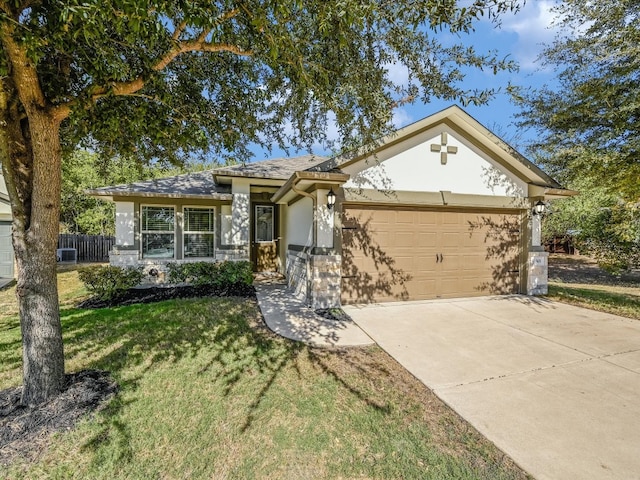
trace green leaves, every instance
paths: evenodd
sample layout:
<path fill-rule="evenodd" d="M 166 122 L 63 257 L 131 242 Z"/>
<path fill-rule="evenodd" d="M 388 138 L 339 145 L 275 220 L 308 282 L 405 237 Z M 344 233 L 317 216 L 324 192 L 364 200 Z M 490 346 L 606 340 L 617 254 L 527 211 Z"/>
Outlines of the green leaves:
<path fill-rule="evenodd" d="M 546 66 L 555 68 L 558 73 L 558 89 L 546 88 L 523 95 L 518 101 L 523 105 L 522 124 L 539 128 L 542 137 L 532 148 L 542 152 L 542 162 L 569 180 L 588 175 L 630 200 L 640 199 L 640 184 L 637 180 L 640 168 L 637 158 L 640 145 L 640 8 L 639 2 L 607 0 L 587 5 L 582 0 L 568 0 L 558 7 L 557 13 L 567 26 L 569 34 L 560 38 L 545 50 L 543 57 Z M 575 153 L 585 151 L 587 156 Z"/>
<path fill-rule="evenodd" d="M 381 3 L 367 0 L 211 1 L 172 2 L 157 0 L 72 0 L 65 2 L 36 3 L 14 17 L 19 19 L 16 31 L 37 67 L 41 86 L 50 105 L 71 107 L 70 116 L 63 126 L 63 144 L 72 151 L 79 143 L 108 156 L 181 161 L 194 151 L 224 159 L 246 159 L 252 154 L 247 146 L 256 143 L 265 147 L 310 148 L 325 138 L 329 122 L 336 118 L 343 148 L 373 140 L 389 130 L 393 104 L 408 98 L 428 99 L 434 96 L 455 101 L 479 103 L 488 101 L 493 91 L 474 92 L 462 88 L 461 65 L 497 72 L 513 68 L 513 63 L 457 46 L 443 47 L 438 40 L 439 31 L 466 32 L 482 15 L 495 19 L 500 12 L 517 7 L 510 0 L 475 0 L 461 8 L 452 0 Z M 408 83 L 394 86 L 388 75 L 388 65 L 395 63 L 409 68 Z M 248 57 L 236 55 L 233 50 L 251 52 Z M 224 51 L 208 51 L 220 46 Z"/>

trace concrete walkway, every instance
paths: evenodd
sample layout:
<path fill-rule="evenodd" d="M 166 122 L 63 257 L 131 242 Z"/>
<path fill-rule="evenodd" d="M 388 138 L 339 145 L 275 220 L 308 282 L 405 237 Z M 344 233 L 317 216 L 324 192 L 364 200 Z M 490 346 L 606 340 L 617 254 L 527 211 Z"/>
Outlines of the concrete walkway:
<path fill-rule="evenodd" d="M 383 348 L 482 433 L 537 479 L 640 479 L 640 321 L 620 317 L 530 297 L 513 296 L 424 302 L 413 302 L 343 307 L 344 311 Z"/>
<path fill-rule="evenodd" d="M 259 305 L 266 323 L 271 330 L 286 338 L 307 343 L 314 346 L 329 347 L 361 346 L 374 344 L 371 338 L 366 334 L 352 321 L 335 321 L 326 319 L 318 315 L 311 309 L 307 307 L 290 292 L 283 283 L 256 283 L 255 286 Z"/>

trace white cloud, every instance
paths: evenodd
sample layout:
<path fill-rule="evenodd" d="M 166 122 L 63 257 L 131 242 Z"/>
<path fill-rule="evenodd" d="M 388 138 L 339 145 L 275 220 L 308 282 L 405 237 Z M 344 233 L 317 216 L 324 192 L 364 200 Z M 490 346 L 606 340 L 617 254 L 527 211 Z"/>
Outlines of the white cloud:
<path fill-rule="evenodd" d="M 393 115 L 392 122 L 393 126 L 397 129 L 405 126 L 412 123 L 413 119 L 407 110 L 401 107 L 393 109 Z"/>
<path fill-rule="evenodd" d="M 545 44 L 551 44 L 559 30 L 559 25 L 555 22 L 556 14 L 552 10 L 557 1 L 552 0 L 537 0 L 528 2 L 517 14 L 503 16 L 501 31 L 515 33 L 518 37 L 511 52 L 523 70 L 534 70 L 540 67 L 536 61 Z"/>
<path fill-rule="evenodd" d="M 408 85 L 409 74 L 409 70 L 407 66 L 399 62 L 393 63 L 387 63 L 384 67 L 387 71 L 389 80 L 395 84 L 395 85 L 404 86 Z"/>

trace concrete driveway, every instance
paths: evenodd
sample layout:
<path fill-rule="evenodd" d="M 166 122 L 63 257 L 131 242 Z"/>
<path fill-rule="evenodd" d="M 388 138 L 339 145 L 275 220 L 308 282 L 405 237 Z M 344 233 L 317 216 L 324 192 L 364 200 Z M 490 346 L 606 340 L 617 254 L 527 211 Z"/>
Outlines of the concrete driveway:
<path fill-rule="evenodd" d="M 368 335 L 455 410 L 537 479 L 640 479 L 640 322 L 554 302 L 523 296 L 510 296 L 353 306 L 343 308 Z"/>

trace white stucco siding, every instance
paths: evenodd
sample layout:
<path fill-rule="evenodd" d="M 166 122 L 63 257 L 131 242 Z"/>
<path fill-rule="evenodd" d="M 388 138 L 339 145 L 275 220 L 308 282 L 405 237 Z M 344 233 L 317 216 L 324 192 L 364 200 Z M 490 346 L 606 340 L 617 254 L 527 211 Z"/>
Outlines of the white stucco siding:
<path fill-rule="evenodd" d="M 133 202 L 115 202 L 116 211 L 115 230 L 117 246 L 133 246 L 135 241 L 135 207 Z"/>
<path fill-rule="evenodd" d="M 11 220 L 11 210 L 10 205 L 6 202 L 0 198 L 0 220 Z M 8 195 L 7 189 L 2 175 L 0 172 L 0 192 L 4 195 Z"/>
<path fill-rule="evenodd" d="M 369 158 L 342 169 L 353 177 L 343 186 L 350 188 L 427 192 L 448 191 L 453 193 L 517 197 L 527 196 L 527 184 L 510 173 L 469 141 L 449 129 L 445 125 L 441 125 L 421 134 L 407 143 L 413 144 L 408 148 L 394 146 L 382 152 L 377 159 Z M 455 147 L 457 153 L 447 153 L 446 164 L 441 164 L 441 152 L 446 152 L 448 147 Z M 442 145 L 442 132 L 446 133 L 446 145 Z M 432 150 L 431 144 L 436 145 L 436 151 Z"/>
<path fill-rule="evenodd" d="M 288 207 L 286 217 L 286 240 L 288 244 L 306 246 L 310 246 L 313 241 L 313 203 L 310 198 L 305 197 Z"/>
<path fill-rule="evenodd" d="M 317 189 L 317 233 L 316 246 L 322 248 L 333 248 L 334 238 L 334 210 L 327 207 L 327 199 L 328 189 Z"/>
<path fill-rule="evenodd" d="M 10 205 L 0 201 L 0 220 L 10 220 L 11 218 L 11 210 Z"/>
<path fill-rule="evenodd" d="M 249 244 L 250 218 L 250 180 L 243 178 L 234 178 L 232 182 L 232 191 L 233 195 L 232 206 L 232 221 L 231 244 L 235 246 L 243 246 Z"/>

